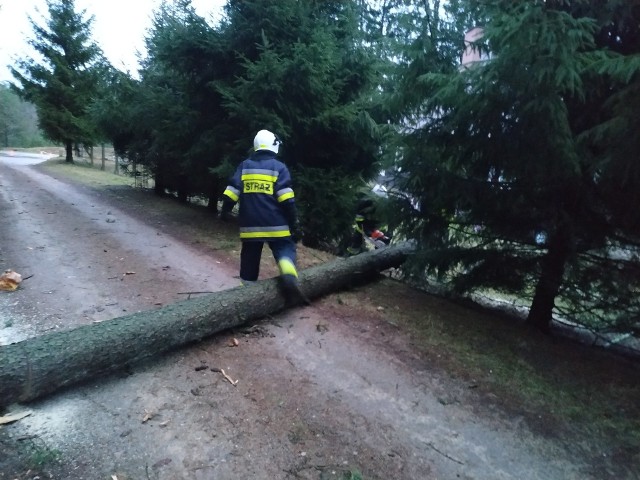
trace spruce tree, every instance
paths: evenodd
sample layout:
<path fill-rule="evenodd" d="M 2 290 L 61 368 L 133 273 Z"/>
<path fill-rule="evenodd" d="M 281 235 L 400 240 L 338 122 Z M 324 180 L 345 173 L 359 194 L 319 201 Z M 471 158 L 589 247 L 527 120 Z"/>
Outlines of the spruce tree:
<path fill-rule="evenodd" d="M 76 11 L 74 0 L 47 0 L 48 18 L 44 18 L 43 26 L 30 17 L 34 37 L 28 42 L 42 59 L 25 58 L 19 61 L 16 67 L 10 69 L 19 85 L 14 85 L 15 90 L 25 99 L 33 103 L 37 108 L 40 126 L 46 136 L 65 145 L 67 162 L 73 162 L 73 146 L 81 144 L 91 144 L 94 136 L 94 127 L 87 114 L 91 102 L 95 99 L 97 86 L 100 81 L 105 62 L 99 48 L 91 39 L 91 28 L 93 17 L 85 18 L 85 11 Z"/>
<path fill-rule="evenodd" d="M 230 125 L 226 121 L 216 84 L 229 76 L 233 78 L 236 59 L 224 43 L 218 27 L 211 26 L 196 13 L 189 0 L 180 0 L 170 4 L 164 1 L 154 13 L 152 26 L 146 37 L 147 56 L 141 64 L 140 81 L 117 76 L 106 108 L 114 112 L 117 123 L 102 119 L 110 130 L 116 150 L 133 164 L 141 165 L 153 175 L 156 194 L 175 193 L 183 202 L 192 196 L 209 197 L 209 206 L 215 210 L 218 198 L 226 180 L 217 172 L 229 149 Z"/>
<path fill-rule="evenodd" d="M 161 9 L 154 22 L 153 34 L 147 41 L 149 56 L 144 68 L 143 85 L 151 87 L 151 91 L 172 92 L 172 102 L 161 107 L 167 110 L 168 118 L 174 118 L 181 126 L 181 130 L 162 128 L 166 152 L 175 152 L 179 157 L 179 161 L 174 163 L 182 182 L 178 187 L 194 194 L 208 198 L 209 209 L 216 210 L 218 198 L 226 184 L 226 176 L 219 171 L 227 158 L 231 135 L 230 125 L 226 120 L 227 115 L 222 106 L 221 96 L 216 87 L 219 83 L 235 77 L 237 61 L 227 44 L 219 25 L 211 26 L 201 17 L 197 15 L 189 0 L 179 0 L 170 8 Z M 179 194 L 184 200 L 184 192 Z M 166 124 L 167 118 L 162 120 Z"/>
<path fill-rule="evenodd" d="M 638 199 L 637 135 L 629 127 L 638 125 L 637 115 L 630 113 L 636 104 L 639 78 L 638 10 L 626 2 L 606 2 L 607 9 L 598 8 L 599 2 L 531 1 L 517 2 L 502 0 L 483 5 L 483 36 L 476 46 L 490 56 L 485 60 L 450 73 L 419 75 L 409 103 L 414 121 L 405 138 L 402 166 L 405 175 L 402 189 L 411 199 L 403 204 L 407 233 L 418 241 L 421 253 L 416 264 L 436 274 L 459 291 L 491 289 L 531 298 L 528 322 L 547 331 L 555 312 L 597 327 L 614 325 L 637 314 L 638 263 L 634 247 L 638 245 L 638 211 L 630 208 Z"/>
<path fill-rule="evenodd" d="M 282 158 L 293 168 L 302 188 L 298 192 L 307 234 L 305 241 L 318 243 L 321 238 L 331 239 L 349 229 L 352 214 L 348 207 L 354 188 L 360 185 L 360 177 L 374 175 L 380 139 L 378 128 L 369 111 L 375 85 L 376 61 L 360 41 L 354 7 L 343 2 L 256 1 L 228 2 L 225 17 L 219 25 L 211 26 L 195 14 L 189 0 L 181 0 L 171 5 L 164 3 L 156 13 L 147 40 L 148 55 L 142 65 L 140 83 L 124 90 L 129 105 L 134 94 L 136 107 L 124 110 L 130 115 L 131 134 L 122 146 L 129 158 L 143 164 L 153 172 L 159 191 L 178 191 L 181 198 L 192 194 L 209 196 L 212 206 L 234 167 L 248 152 L 254 133 L 263 128 L 271 129 L 283 138 Z M 336 211 L 335 205 L 348 206 Z"/>
<path fill-rule="evenodd" d="M 349 229 L 353 214 L 348 207 L 355 189 L 361 185 L 360 177 L 369 178 L 375 174 L 381 140 L 377 123 L 372 116 L 371 101 L 376 83 L 376 62 L 372 52 L 365 49 L 358 27 L 358 11 L 355 4 L 337 1 L 315 2 L 251 0 L 227 2 L 227 21 L 223 33 L 227 39 L 227 44 L 237 60 L 237 75 L 218 85 L 229 122 L 234 126 L 231 136 L 235 143 L 236 163 L 245 155 L 255 132 L 263 128 L 273 130 L 283 139 L 282 158 L 293 170 L 293 175 L 302 188 L 296 192 L 300 207 L 305 245 L 316 246 L 333 239 Z"/>

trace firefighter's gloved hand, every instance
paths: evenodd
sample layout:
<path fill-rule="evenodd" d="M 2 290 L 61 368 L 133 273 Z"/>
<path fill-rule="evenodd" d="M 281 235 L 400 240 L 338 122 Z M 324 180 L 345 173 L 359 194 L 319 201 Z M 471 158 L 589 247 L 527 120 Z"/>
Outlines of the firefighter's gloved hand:
<path fill-rule="evenodd" d="M 291 237 L 294 242 L 294 243 L 298 243 L 301 241 L 302 237 L 302 232 L 298 225 L 296 225 L 290 229 L 291 233 Z"/>
<path fill-rule="evenodd" d="M 231 221 L 234 217 L 231 212 L 233 208 L 234 204 L 228 197 L 223 200 L 222 206 L 219 217 L 223 222 L 227 222 Z"/>

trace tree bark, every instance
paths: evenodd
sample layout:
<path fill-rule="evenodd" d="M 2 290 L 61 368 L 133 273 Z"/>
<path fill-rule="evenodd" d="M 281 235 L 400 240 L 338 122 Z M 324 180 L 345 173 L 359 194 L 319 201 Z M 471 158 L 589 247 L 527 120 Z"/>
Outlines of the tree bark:
<path fill-rule="evenodd" d="M 65 146 L 66 154 L 65 161 L 69 163 L 73 163 L 73 142 L 69 140 L 65 142 Z"/>
<path fill-rule="evenodd" d="M 551 324 L 553 317 L 553 309 L 555 305 L 555 300 L 560 290 L 564 275 L 566 263 L 570 252 L 570 247 L 568 242 L 568 238 L 564 235 L 558 235 L 551 239 L 547 253 L 542 261 L 542 265 L 541 274 L 536 287 L 532 304 L 527 317 L 527 323 L 545 333 L 549 333 Z"/>
<path fill-rule="evenodd" d="M 155 171 L 154 182 L 154 194 L 155 194 L 159 196 L 164 196 L 165 194 L 166 185 L 164 180 L 163 175 L 161 172 L 157 171 L 156 173 Z"/>
<path fill-rule="evenodd" d="M 202 339 L 224 330 L 263 318 L 294 305 L 288 303 L 276 277 L 252 285 L 239 287 L 166 306 L 157 310 L 142 312 L 97 323 L 48 334 L 0 347 L 0 408 L 15 402 L 30 401 L 66 387 L 116 371 L 142 360 Z M 366 253 L 346 259 L 339 259 L 300 272 L 300 287 L 304 294 L 310 299 L 372 280 L 381 271 L 401 265 L 412 250 L 406 243 L 388 248 Z"/>
<path fill-rule="evenodd" d="M 177 179 L 177 196 L 178 200 L 182 203 L 188 203 L 188 188 L 187 186 L 188 182 L 186 174 L 180 174 Z"/>

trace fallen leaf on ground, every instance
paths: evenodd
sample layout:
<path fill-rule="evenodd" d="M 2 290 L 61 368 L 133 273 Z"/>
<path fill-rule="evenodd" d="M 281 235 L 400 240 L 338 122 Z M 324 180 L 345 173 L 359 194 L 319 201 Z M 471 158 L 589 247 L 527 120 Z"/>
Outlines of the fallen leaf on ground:
<path fill-rule="evenodd" d="M 0 277 L 0 290 L 13 291 L 17 289 L 19 284 L 22 282 L 22 276 L 18 273 L 14 271 L 9 269 L 4 272 Z"/>

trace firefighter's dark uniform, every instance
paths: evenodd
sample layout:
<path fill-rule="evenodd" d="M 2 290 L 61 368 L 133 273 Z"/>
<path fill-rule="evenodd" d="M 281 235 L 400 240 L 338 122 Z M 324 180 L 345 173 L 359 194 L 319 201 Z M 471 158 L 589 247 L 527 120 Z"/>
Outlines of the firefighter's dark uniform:
<path fill-rule="evenodd" d="M 268 150 L 258 150 L 239 165 L 224 192 L 222 215 L 228 215 L 235 203 L 239 201 L 239 214 L 238 219 L 242 244 L 241 256 L 240 277 L 244 283 L 258 280 L 261 254 L 264 242 L 268 242 L 283 277 L 293 281 L 297 280 L 296 259 L 296 246 L 291 232 L 297 225 L 296 210 L 290 172 L 283 162 L 278 160 L 275 153 Z"/>
<path fill-rule="evenodd" d="M 356 208 L 356 213 L 353 225 L 353 231 L 350 244 L 346 251 L 350 255 L 354 255 L 363 251 L 364 235 L 369 236 L 377 227 L 378 220 L 376 218 L 376 207 L 374 201 L 369 198 L 361 198 L 358 202 Z"/>

